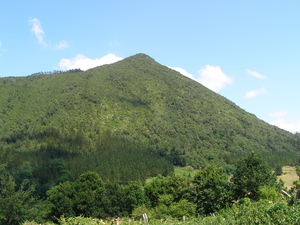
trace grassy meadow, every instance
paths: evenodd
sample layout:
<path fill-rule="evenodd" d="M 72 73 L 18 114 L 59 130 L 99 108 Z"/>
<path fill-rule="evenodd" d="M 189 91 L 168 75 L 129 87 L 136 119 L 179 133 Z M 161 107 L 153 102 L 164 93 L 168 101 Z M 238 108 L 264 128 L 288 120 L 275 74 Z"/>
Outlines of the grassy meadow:
<path fill-rule="evenodd" d="M 293 182 L 296 180 L 298 180 L 298 177 L 296 173 L 296 168 L 291 166 L 283 166 L 283 169 L 282 167 L 283 172 L 281 176 L 278 176 L 278 179 L 280 179 L 284 182 L 285 188 L 286 186 L 289 190 L 293 185 Z"/>

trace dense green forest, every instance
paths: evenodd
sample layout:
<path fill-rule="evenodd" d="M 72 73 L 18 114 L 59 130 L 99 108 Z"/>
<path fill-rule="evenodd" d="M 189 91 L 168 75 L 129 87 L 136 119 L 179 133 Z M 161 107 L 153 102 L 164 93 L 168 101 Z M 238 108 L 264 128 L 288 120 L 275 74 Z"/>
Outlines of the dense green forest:
<path fill-rule="evenodd" d="M 299 165 L 300 134 L 293 134 L 261 121 L 254 115 L 243 110 L 225 98 L 211 91 L 200 84 L 156 62 L 147 55 L 138 54 L 116 63 L 99 67 L 85 71 L 77 70 L 38 73 L 25 77 L 8 77 L 0 79 L 0 202 L 1 210 L 0 219 L 2 224 L 17 224 L 21 221 L 32 219 L 39 221 L 51 220 L 57 222 L 60 216 L 74 217 L 81 215 L 100 218 L 122 216 L 140 216 L 141 211 L 149 211 L 153 218 L 179 218 L 183 216 L 197 216 L 217 212 L 231 206 L 233 201 L 248 198 L 254 201 L 261 199 L 262 187 L 264 182 L 267 193 L 278 192 L 281 186 L 277 182 L 267 163 L 274 169 L 286 165 Z M 188 166 L 199 170 L 194 177 L 174 176 L 174 166 Z M 253 169 L 245 170 L 240 160 L 246 157 L 262 166 L 256 168 L 258 174 L 251 174 L 248 181 L 242 179 L 246 173 L 252 173 Z M 150 181 L 146 179 L 150 177 L 156 177 Z M 259 156 L 250 152 L 259 152 Z"/>
<path fill-rule="evenodd" d="M 140 162 L 149 162 L 148 157 L 156 157 L 160 162 L 161 168 L 155 168 L 151 165 L 145 165 L 145 171 L 136 169 L 146 175 L 165 174 L 170 172 L 168 162 L 180 166 L 190 165 L 197 169 L 213 164 L 221 166 L 228 172 L 232 171 L 238 159 L 245 156 L 252 151 L 259 151 L 272 166 L 297 163 L 299 156 L 299 135 L 294 135 L 262 121 L 251 114 L 246 112 L 225 98 L 211 91 L 200 84 L 156 62 L 147 55 L 138 54 L 116 63 L 95 68 L 84 72 L 77 70 L 60 73 L 37 73 L 37 75 L 25 77 L 8 77 L 0 79 L 0 145 L 1 163 L 7 163 L 12 167 L 20 166 L 28 161 L 32 167 L 41 167 L 39 157 L 45 158 L 44 163 L 51 163 L 52 159 L 60 158 L 65 161 L 73 179 L 91 165 L 100 164 L 94 160 L 100 160 L 102 164 L 121 163 L 117 160 L 105 160 L 105 152 L 112 157 Z M 114 175 L 108 179 L 118 179 L 128 175 L 116 174 L 119 166 L 113 166 L 116 170 L 108 172 Z M 81 168 L 75 168 L 79 171 L 73 173 L 75 163 L 82 158 Z M 145 179 L 144 175 L 134 174 L 135 178 Z M 104 170 L 105 165 L 100 165 L 98 170 Z M 103 155 L 103 159 L 92 155 Z M 141 152 L 132 154 L 127 151 Z M 119 156 L 124 153 L 128 156 Z"/>

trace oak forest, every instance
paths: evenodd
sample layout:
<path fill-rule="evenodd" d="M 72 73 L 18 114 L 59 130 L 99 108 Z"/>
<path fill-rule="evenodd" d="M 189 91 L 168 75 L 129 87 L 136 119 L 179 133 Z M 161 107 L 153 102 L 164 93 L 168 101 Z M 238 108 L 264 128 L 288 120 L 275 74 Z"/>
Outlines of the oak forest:
<path fill-rule="evenodd" d="M 84 71 L 78 69 L 66 71 L 40 72 L 24 77 L 0 77 L 0 224 L 96 224 L 115 223 L 115 218 L 122 218 L 119 224 L 129 224 L 133 221 L 140 221 L 143 214 L 148 214 L 150 224 L 157 224 L 163 221 L 179 221 L 194 224 L 253 224 L 253 220 L 260 224 L 298 224 L 300 220 L 300 208 L 295 197 L 299 182 L 289 189 L 276 176 L 282 174 L 282 166 L 288 165 L 298 168 L 300 160 L 300 135 L 291 133 L 266 123 L 215 92 L 171 69 L 158 63 L 146 54 L 138 54 L 115 63 L 98 67 Z M 185 170 L 192 171 L 187 174 L 177 172 Z M 288 195 L 281 195 L 283 190 Z"/>

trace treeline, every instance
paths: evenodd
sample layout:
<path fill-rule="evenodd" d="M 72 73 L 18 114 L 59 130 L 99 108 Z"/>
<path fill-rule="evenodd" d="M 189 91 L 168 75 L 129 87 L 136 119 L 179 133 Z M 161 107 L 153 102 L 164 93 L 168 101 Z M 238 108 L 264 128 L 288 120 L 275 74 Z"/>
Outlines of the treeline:
<path fill-rule="evenodd" d="M 84 71 L 79 68 L 75 68 L 77 69 L 62 70 L 57 70 L 51 71 L 41 72 L 43 71 L 35 73 L 34 73 L 28 76 L 33 76 L 44 75 L 49 74 L 64 73 L 73 73 L 82 72 Z"/>
<path fill-rule="evenodd" d="M 165 176 L 172 173 L 174 170 L 172 163 L 172 159 L 163 157 L 144 146 L 118 136 L 109 132 L 98 133 L 97 137 L 93 137 L 93 143 L 82 132 L 63 132 L 54 128 L 48 128 L 43 131 L 23 134 L 23 138 L 35 140 L 35 144 L 30 151 L 17 151 L 13 148 L 19 143 L 17 138 L 13 138 L 5 139 L 6 145 L 2 146 L 0 153 L 0 164 L 5 165 L 6 171 L 14 176 L 17 184 L 20 184 L 22 180 L 26 179 L 36 183 L 35 193 L 40 196 L 45 196 L 48 189 L 52 186 L 64 181 L 73 181 L 77 179 L 79 175 L 86 171 L 93 171 L 100 175 L 103 180 L 120 183 L 127 183 L 131 181 L 144 182 L 147 177 L 161 174 Z"/>
<path fill-rule="evenodd" d="M 144 212 L 151 218 L 158 219 L 176 218 L 180 219 L 184 217 L 193 218 L 213 215 L 221 210 L 230 208 L 237 204 L 247 204 L 251 201 L 259 201 L 263 200 L 277 202 L 282 200 L 280 193 L 282 185 L 261 156 L 256 153 L 252 153 L 238 162 L 237 168 L 230 178 L 223 172 L 222 168 L 210 165 L 196 172 L 194 177 L 188 177 L 176 175 L 171 175 L 166 177 L 159 175 L 146 182 L 130 182 L 125 184 L 104 180 L 95 172 L 85 172 L 73 181 L 61 181 L 56 185 L 51 187 L 44 198 L 37 197 L 34 193 L 35 183 L 26 179 L 19 184 L 14 176 L 8 172 L 4 164 L 0 171 L 0 224 L 17 224 L 26 220 L 34 220 L 39 223 L 51 220 L 55 222 L 62 216 L 66 218 L 79 216 L 99 218 L 116 217 L 131 217 L 138 220 Z"/>

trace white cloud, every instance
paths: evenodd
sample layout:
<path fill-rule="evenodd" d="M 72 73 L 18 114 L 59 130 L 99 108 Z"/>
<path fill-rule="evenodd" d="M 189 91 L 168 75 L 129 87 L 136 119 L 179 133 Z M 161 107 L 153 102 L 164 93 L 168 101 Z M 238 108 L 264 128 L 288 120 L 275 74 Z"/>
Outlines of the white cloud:
<path fill-rule="evenodd" d="M 39 43 L 45 47 L 47 46 L 47 44 L 44 40 L 45 33 L 44 32 L 41 26 L 41 24 L 39 20 L 40 19 L 35 18 L 34 19 L 30 19 L 29 21 L 31 24 L 32 25 L 31 30 L 33 32 L 37 39 Z"/>
<path fill-rule="evenodd" d="M 289 131 L 293 133 L 299 132 L 300 130 L 300 121 L 296 121 L 292 123 L 290 123 L 285 120 L 281 118 L 280 118 L 275 121 L 271 122 L 271 124 L 281 128 L 285 130 Z"/>
<path fill-rule="evenodd" d="M 271 124 L 276 126 L 282 129 L 289 131 L 293 133 L 299 132 L 300 130 L 300 121 L 288 122 L 282 117 L 284 117 L 288 115 L 288 112 L 286 111 L 279 111 L 277 112 L 269 113 L 270 117 L 275 117 L 277 119 L 269 124 Z"/>
<path fill-rule="evenodd" d="M 0 40 L 0 49 L 2 46 L 2 42 Z"/>
<path fill-rule="evenodd" d="M 71 69 L 75 69 L 79 68 L 83 70 L 85 70 L 99 66 L 106 64 L 110 64 L 121 60 L 124 58 L 122 58 L 110 53 L 111 54 L 106 55 L 101 58 L 91 59 L 83 55 L 79 54 L 78 54 L 72 59 L 61 59 L 59 63 L 59 67 L 62 69 L 67 69 L 65 70 Z"/>
<path fill-rule="evenodd" d="M 267 93 L 267 92 L 265 88 L 260 88 L 262 89 L 249 91 L 245 94 L 246 99 L 247 98 L 253 98 L 259 95 Z"/>
<path fill-rule="evenodd" d="M 223 72 L 219 66 L 214 66 L 206 65 L 205 68 L 202 69 L 198 71 L 200 75 L 200 78 L 196 80 L 208 88 L 216 92 L 223 88 L 227 85 L 232 83 L 234 81 L 225 74 Z"/>
<path fill-rule="evenodd" d="M 281 111 L 277 112 L 271 112 L 268 114 L 272 117 L 283 117 L 288 115 L 288 112 L 286 111 Z"/>
<path fill-rule="evenodd" d="M 60 41 L 56 46 L 55 44 L 56 49 L 64 49 L 69 47 L 69 45 L 67 41 Z"/>
<path fill-rule="evenodd" d="M 223 73 L 220 67 L 218 66 L 213 66 L 207 65 L 202 69 L 198 71 L 200 76 L 201 77 L 197 78 L 193 75 L 189 73 L 184 69 L 179 67 L 169 67 L 169 68 L 181 73 L 181 74 L 194 80 L 200 83 L 210 89 L 216 92 L 223 88 L 227 85 L 232 83 L 234 81 L 233 80 Z"/>
<path fill-rule="evenodd" d="M 246 72 L 250 75 L 255 77 L 259 79 L 267 79 L 267 77 L 258 73 L 259 72 L 248 70 L 250 69 L 246 69 Z"/>
<path fill-rule="evenodd" d="M 169 67 L 169 68 L 174 70 L 182 74 L 183 75 L 192 79 L 195 79 L 193 75 L 189 73 L 184 69 L 179 67 Z"/>

